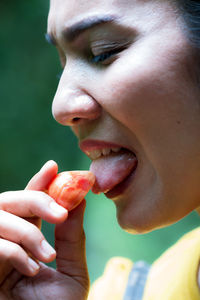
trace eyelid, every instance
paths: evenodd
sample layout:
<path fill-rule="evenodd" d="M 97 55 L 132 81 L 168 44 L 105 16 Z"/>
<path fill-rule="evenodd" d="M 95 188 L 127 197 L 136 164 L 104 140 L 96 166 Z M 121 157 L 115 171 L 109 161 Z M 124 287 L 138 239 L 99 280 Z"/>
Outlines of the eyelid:
<path fill-rule="evenodd" d="M 105 41 L 96 41 L 91 43 L 91 49 L 94 56 L 96 56 L 106 52 L 115 51 L 120 51 L 122 49 L 126 49 L 130 43 L 130 41 L 124 40 L 126 41 L 121 41 L 117 42 L 113 41 L 114 42 L 110 41 L 109 42 Z"/>
<path fill-rule="evenodd" d="M 112 63 L 116 58 L 116 55 L 120 53 L 120 52 L 124 50 L 124 48 L 122 49 L 123 48 L 120 48 L 112 50 L 105 52 L 104 52 L 98 55 L 93 55 L 92 59 L 91 57 L 91 62 L 98 65 L 98 64 L 101 65 L 108 65 Z"/>

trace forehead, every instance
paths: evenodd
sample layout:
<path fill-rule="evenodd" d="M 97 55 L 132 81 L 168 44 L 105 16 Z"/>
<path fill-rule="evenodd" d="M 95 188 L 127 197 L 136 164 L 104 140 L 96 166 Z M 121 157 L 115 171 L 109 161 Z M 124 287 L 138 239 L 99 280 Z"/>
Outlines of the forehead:
<path fill-rule="evenodd" d="M 77 21 L 83 17 L 92 15 L 105 14 L 106 11 L 108 14 L 116 12 L 123 8 L 123 9 L 127 6 L 129 6 L 129 10 L 137 2 L 147 2 L 144 0 L 141 1 L 135 0 L 82 0 L 50 0 L 49 22 L 67 22 L 68 24 L 73 23 Z"/>
<path fill-rule="evenodd" d="M 54 36 L 58 37 L 59 33 L 64 29 L 72 26 L 76 23 L 80 22 L 85 19 L 96 16 L 115 16 L 119 19 L 121 19 L 122 23 L 126 22 L 126 25 L 134 26 L 136 24 L 143 23 L 142 26 L 151 28 L 150 27 L 161 22 L 166 22 L 166 17 L 170 18 L 173 9 L 170 4 L 170 0 L 50 0 L 50 7 L 48 19 L 48 32 L 52 32 Z"/>
<path fill-rule="evenodd" d="M 134 5 L 141 3 L 146 3 L 151 1 L 149 0 L 88 0 L 50 0 L 50 9 L 52 10 L 59 9 L 63 10 L 64 8 L 68 10 L 69 15 L 72 15 L 86 12 L 87 11 L 104 10 L 108 8 L 108 7 L 112 8 L 116 7 L 129 6 L 129 8 Z"/>

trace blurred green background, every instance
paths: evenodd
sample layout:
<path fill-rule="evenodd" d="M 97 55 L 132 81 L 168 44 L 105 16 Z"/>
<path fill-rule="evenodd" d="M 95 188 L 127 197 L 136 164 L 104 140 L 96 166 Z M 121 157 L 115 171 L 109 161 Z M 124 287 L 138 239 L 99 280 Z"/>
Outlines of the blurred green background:
<path fill-rule="evenodd" d="M 46 32 L 46 22 L 49 4 L 47 0 L 1 0 L 0 5 L 0 88 L 1 94 L 0 117 L 1 124 L 0 129 L 0 164 L 1 168 L 0 177 L 0 191 L 23 189 L 30 178 L 48 159 L 53 159 L 59 164 L 59 171 L 81 169 L 88 169 L 89 161 L 78 149 L 76 140 L 69 128 L 65 128 L 55 122 L 51 114 L 51 104 L 58 82 L 57 75 L 60 71 L 60 65 L 55 49 L 46 43 L 44 36 Z M 199 225 L 199 217 L 195 212 L 183 220 L 170 227 L 147 234 L 133 236 L 122 231 L 116 222 L 115 213 L 115 208 L 112 202 L 103 196 L 95 196 L 90 193 L 87 198 L 87 206 L 85 218 L 85 226 L 87 241 L 87 255 L 91 282 L 101 274 L 108 259 L 113 256 L 123 256 L 128 257 L 135 261 L 142 259 L 150 263 L 154 261 L 165 249 L 171 245 L 183 234 Z M 44 222 L 43 231 L 50 243 L 54 243 L 53 234 L 54 226 Z M 55 263 L 51 264 L 55 268 Z"/>

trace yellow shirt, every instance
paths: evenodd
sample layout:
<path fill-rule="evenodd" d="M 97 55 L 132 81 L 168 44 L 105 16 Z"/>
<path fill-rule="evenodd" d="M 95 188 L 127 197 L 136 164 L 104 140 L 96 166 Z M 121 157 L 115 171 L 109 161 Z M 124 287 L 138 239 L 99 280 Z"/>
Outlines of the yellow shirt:
<path fill-rule="evenodd" d="M 130 271 L 131 271 L 133 265 L 132 261 L 126 258 L 120 257 L 114 257 L 109 260 L 105 268 L 103 275 L 95 281 L 90 290 L 88 300 L 122 300 L 126 287 Z"/>
<path fill-rule="evenodd" d="M 200 259 L 200 227 L 183 236 L 173 247 L 172 245 L 159 259 L 155 261 L 151 267 L 145 286 L 142 300 L 200 300 L 200 291 L 197 282 L 197 276 Z M 134 264 L 128 259 L 120 257 L 116 257 L 111 259 L 106 266 L 103 276 L 96 280 L 92 286 L 89 295 L 88 300 L 122 300 L 125 292 L 129 274 Z"/>
<path fill-rule="evenodd" d="M 200 300 L 200 291 L 198 286 L 197 279 L 200 257 L 200 228 L 198 228 L 183 236 L 175 245 L 170 248 L 153 264 L 148 277 L 144 293 L 143 300 Z"/>

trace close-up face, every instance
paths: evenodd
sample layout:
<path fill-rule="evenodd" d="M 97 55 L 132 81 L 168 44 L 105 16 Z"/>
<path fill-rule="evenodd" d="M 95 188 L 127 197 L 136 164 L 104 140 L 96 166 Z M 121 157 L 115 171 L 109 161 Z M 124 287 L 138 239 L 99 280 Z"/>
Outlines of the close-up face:
<path fill-rule="evenodd" d="M 81 150 L 92 159 L 92 163 L 90 168 L 96 176 L 96 184 L 93 191 L 97 193 L 103 192 L 109 198 L 116 204 L 118 223 L 128 232 L 145 232 L 171 224 L 179 220 L 200 205 L 200 141 L 199 137 L 200 127 L 200 93 L 192 69 L 194 64 L 192 50 L 183 31 L 182 18 L 169 1 L 145 0 L 96 0 L 92 1 L 82 0 L 51 0 L 48 22 L 48 35 L 57 48 L 60 56 L 63 71 L 53 103 L 52 109 L 55 120 L 66 126 L 71 126 L 79 141 Z"/>

